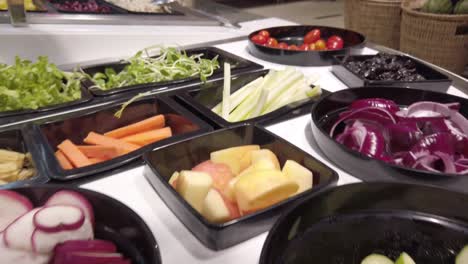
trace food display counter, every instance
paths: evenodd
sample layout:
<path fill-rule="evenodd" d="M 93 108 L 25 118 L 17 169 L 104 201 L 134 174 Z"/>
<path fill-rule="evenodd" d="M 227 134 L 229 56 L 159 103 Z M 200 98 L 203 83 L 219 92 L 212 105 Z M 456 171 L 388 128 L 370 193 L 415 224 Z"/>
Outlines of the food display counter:
<path fill-rule="evenodd" d="M 198 240 L 176 215 L 173 208 L 169 207 L 165 199 L 159 196 L 145 176 L 150 171 L 140 158 L 129 162 L 125 161 L 126 165 L 98 172 L 94 175 L 68 182 L 53 180 L 49 183 L 56 184 L 63 183 L 103 193 L 123 203 L 139 215 L 148 226 L 157 242 L 157 248 L 160 252 L 162 263 L 239 263 L 253 264 L 258 262 L 268 231 L 231 247 L 216 251 L 208 248 Z M 345 167 L 335 163 L 323 153 L 312 132 L 311 103 L 292 109 L 287 114 L 256 124 L 315 158 L 322 164 L 336 171 L 338 176 L 337 186 L 360 182 L 359 175 L 351 174 Z M 194 29 L 198 30 L 198 37 L 192 35 L 192 39 L 185 39 L 179 43 L 189 48 L 214 47 L 262 66 L 267 69 L 283 70 L 285 66 L 253 57 L 249 52 L 247 35 L 254 31 L 272 26 L 291 25 L 291 22 L 272 18 L 269 19 L 260 19 L 240 23 L 241 28 L 237 29 L 216 26 L 203 28 L 193 24 L 192 28 L 185 27 L 185 30 Z M 67 69 L 79 62 L 82 67 L 93 65 L 98 62 L 109 61 L 128 53 L 128 47 L 110 46 L 104 54 L 85 55 L 80 60 L 79 56 L 55 55 L 53 50 L 42 48 L 53 58 L 62 63 L 62 67 Z M 315 85 L 319 86 L 327 92 L 334 92 L 350 88 L 331 72 L 332 66 L 300 66 L 295 68 L 307 77 L 316 79 Z M 453 82 L 447 90 L 448 94 L 468 99 L 468 80 L 432 65 L 427 64 L 450 77 Z M 17 39 L 25 40 L 34 31 L 34 27 L 17 31 L 1 27 L 0 31 L 9 32 L 9 51 Z M 26 122 L 46 123 L 54 129 L 54 116 L 67 115 L 74 116 L 78 111 L 71 109 L 59 113 L 31 118 Z M 359 54 L 375 54 L 379 52 L 397 53 L 396 51 L 368 43 Z M 158 31 L 152 39 L 134 41 L 135 47 L 130 50 L 138 50 L 142 45 L 151 41 L 158 45 Z M 18 121 L 12 120 L 2 126 L 1 131 L 20 126 L 27 121 L 23 120 Z M 99 101 L 100 109 L 105 109 L 123 100 Z M 32 48 L 22 54 L 29 58 L 39 53 Z M 41 15 L 37 14 L 37 21 L 46 21 L 49 14 Z M 0 58 L 11 61 L 11 54 L 0 53 Z M 206 40 L 213 34 L 220 34 L 220 38 Z M 74 48 L 67 47 L 65 51 L 57 51 L 65 54 Z M 200 118 L 200 114 L 195 112 L 188 115 L 195 115 L 194 119 Z M 161 30 L 180 29 L 176 26 L 172 26 Z M 44 33 L 48 35 L 47 27 L 43 27 Z M 194 87 L 189 85 L 177 91 Z M 188 108 L 177 112 L 193 111 Z M 161 94 L 165 96 L 173 96 L 173 93 Z M 174 98 L 167 100 L 175 105 Z M 193 135 L 187 136 L 183 140 L 191 139 Z M 37 27 L 34 35 L 42 29 Z M 77 42 L 74 47 L 79 46 L 83 43 Z M 177 104 L 183 105 L 180 100 L 176 100 Z M 152 147 L 158 149 L 162 147 L 156 145 Z M 49 27 L 52 31 L 59 28 Z M 56 15 L 65 19 L 65 15 Z M 43 149 L 42 155 L 47 155 Z M 88 40 L 93 41 L 91 35 Z M 125 44 L 132 45 L 132 41 Z M 86 112 L 85 107 L 80 110 Z M 129 32 L 128 28 L 122 31 Z M 77 37 L 81 34 L 76 31 Z M 6 49 L 0 49 L 2 53 Z M 187 148 L 181 148 L 184 152 Z M 24 34 L 18 33 L 22 30 Z M 165 144 L 171 145 L 175 142 Z"/>

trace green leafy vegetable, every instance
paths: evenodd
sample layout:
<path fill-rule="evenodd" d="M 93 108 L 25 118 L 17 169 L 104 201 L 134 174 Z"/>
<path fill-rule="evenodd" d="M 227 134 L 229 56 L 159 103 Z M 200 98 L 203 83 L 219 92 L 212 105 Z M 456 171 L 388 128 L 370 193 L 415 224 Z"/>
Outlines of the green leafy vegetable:
<path fill-rule="evenodd" d="M 160 48 L 160 55 L 153 58 L 148 55 L 150 48 L 137 52 L 134 56 L 122 62 L 129 64 L 121 71 L 117 72 L 111 68 L 106 68 L 105 71 L 94 74 L 91 79 L 94 83 L 94 87 L 104 90 L 112 89 L 127 86 L 141 84 L 177 80 L 192 77 L 199 76 L 202 81 L 206 81 L 208 77 L 212 75 L 215 70 L 219 68 L 219 64 L 216 56 L 213 60 L 201 58 L 203 54 L 196 54 L 189 56 L 184 51 L 180 51 L 174 47 L 164 48 Z"/>
<path fill-rule="evenodd" d="M 144 93 L 140 93 L 130 99 L 123 104 L 122 104 L 120 109 L 116 112 L 114 114 L 115 117 L 120 118 L 121 118 L 122 115 L 124 110 L 126 109 L 126 107 L 138 99 L 146 96 L 151 95 L 151 92 L 146 92 Z"/>
<path fill-rule="evenodd" d="M 33 62 L 16 57 L 14 65 L 0 64 L 0 111 L 11 111 L 27 109 L 37 109 L 39 108 L 77 100 L 81 98 L 80 81 L 83 77 L 82 73 L 76 72 L 71 73 L 61 71 L 53 64 L 48 62 L 48 57 L 38 57 L 37 61 Z"/>

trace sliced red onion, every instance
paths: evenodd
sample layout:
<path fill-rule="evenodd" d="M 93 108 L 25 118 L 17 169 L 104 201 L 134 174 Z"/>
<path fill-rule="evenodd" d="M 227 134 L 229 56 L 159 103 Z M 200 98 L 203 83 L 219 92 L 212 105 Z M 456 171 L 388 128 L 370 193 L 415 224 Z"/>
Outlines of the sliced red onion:
<path fill-rule="evenodd" d="M 443 105 L 445 105 L 452 110 L 457 111 L 461 110 L 460 109 L 460 103 L 458 102 L 455 102 L 451 103 L 447 103 Z"/>
<path fill-rule="evenodd" d="M 411 152 L 416 153 L 423 151 L 428 151 L 432 153 L 438 151 L 446 153 L 450 155 L 454 155 L 455 153 L 454 144 L 454 140 L 453 136 L 449 133 L 434 133 L 436 134 L 429 135 L 422 138 L 412 147 Z"/>
<path fill-rule="evenodd" d="M 446 105 L 434 102 L 422 101 L 423 102 L 418 102 L 413 104 L 408 107 L 407 112 L 407 116 L 410 117 L 435 117 L 442 116 L 447 117 L 451 116 L 453 110 L 452 110 Z"/>
<path fill-rule="evenodd" d="M 422 169 L 428 171 L 440 173 L 441 171 L 438 170 L 434 168 L 434 164 L 437 160 L 441 159 L 437 156 L 433 155 L 427 155 L 427 156 L 420 158 L 412 167 L 412 168 L 417 169 Z"/>
<path fill-rule="evenodd" d="M 357 100 L 352 103 L 350 107 L 350 109 L 355 110 L 368 107 L 373 107 L 383 109 L 393 114 L 394 113 L 398 111 L 399 111 L 399 107 L 394 101 L 380 98 L 369 98 L 367 99 L 363 99 Z"/>
<path fill-rule="evenodd" d="M 433 155 L 439 156 L 442 161 L 444 165 L 444 172 L 447 173 L 453 174 L 456 173 L 456 170 L 454 162 L 452 156 L 442 152 L 437 151 L 433 153 L 435 154 Z"/>

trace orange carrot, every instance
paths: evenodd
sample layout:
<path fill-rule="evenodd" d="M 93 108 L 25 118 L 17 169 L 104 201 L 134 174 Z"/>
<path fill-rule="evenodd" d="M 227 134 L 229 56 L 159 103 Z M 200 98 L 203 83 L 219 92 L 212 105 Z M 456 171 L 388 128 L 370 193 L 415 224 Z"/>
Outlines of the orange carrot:
<path fill-rule="evenodd" d="M 119 155 L 118 150 L 116 147 L 110 146 L 92 145 L 86 146 L 88 145 L 79 145 L 81 146 L 77 146 L 83 154 L 89 158 L 96 158 L 104 160 L 111 159 L 116 157 Z"/>
<path fill-rule="evenodd" d="M 60 149 L 55 152 L 55 155 L 60 164 L 62 168 L 66 170 L 73 169 L 73 166 Z"/>
<path fill-rule="evenodd" d="M 128 136 L 121 139 L 122 140 L 129 143 L 137 144 L 143 146 L 172 136 L 172 132 L 170 127 L 167 127 L 163 128 L 140 133 Z"/>
<path fill-rule="evenodd" d="M 86 138 L 84 140 L 85 143 L 93 145 L 107 146 L 114 147 L 124 150 L 121 154 L 125 154 L 140 148 L 140 146 L 126 142 L 122 140 L 116 139 L 99 134 L 94 132 L 90 132 Z"/>
<path fill-rule="evenodd" d="M 106 161 L 105 159 L 95 158 L 89 158 L 90 162 L 93 164 L 94 164 Z"/>
<path fill-rule="evenodd" d="M 131 124 L 114 130 L 108 132 L 104 134 L 106 136 L 118 139 L 127 136 L 147 131 L 154 129 L 163 128 L 165 125 L 165 119 L 164 115 L 157 115 L 150 118 L 145 119 L 136 123 Z"/>
<path fill-rule="evenodd" d="M 58 147 L 73 165 L 73 166 L 78 168 L 86 166 L 91 165 L 91 163 L 87 157 L 79 150 L 77 146 L 73 144 L 70 140 L 66 139 L 68 140 L 63 141 Z"/>

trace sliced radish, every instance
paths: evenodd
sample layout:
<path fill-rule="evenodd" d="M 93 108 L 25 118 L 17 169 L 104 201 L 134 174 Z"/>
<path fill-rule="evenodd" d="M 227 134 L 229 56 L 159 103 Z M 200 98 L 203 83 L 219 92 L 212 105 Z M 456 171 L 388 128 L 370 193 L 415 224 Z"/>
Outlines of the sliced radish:
<path fill-rule="evenodd" d="M 114 253 L 92 252 L 68 252 L 55 257 L 53 263 L 56 264 L 84 264 L 82 263 L 91 264 L 104 264 L 111 263 L 123 260 L 123 256 L 119 253 Z"/>
<path fill-rule="evenodd" d="M 32 252 L 21 250 L 12 249 L 5 246 L 4 241 L 3 233 L 0 233 L 0 263 L 27 264 L 45 264 L 50 263 L 51 255 L 43 254 L 36 254 Z"/>
<path fill-rule="evenodd" d="M 112 253 L 117 251 L 116 245 L 110 241 L 100 240 L 68 240 L 63 243 L 56 246 L 54 250 L 55 254 L 58 254 L 66 252 L 73 252 L 71 251 L 80 252 L 105 252 Z"/>
<path fill-rule="evenodd" d="M 68 240 L 89 240 L 94 238 L 93 229 L 91 224 L 89 220 L 85 218 L 85 220 L 81 227 L 75 230 L 69 230 L 57 232 L 45 232 L 38 229 L 34 230 L 31 239 L 32 248 L 34 252 L 43 253 L 47 253 L 52 252 L 57 245 Z"/>
<path fill-rule="evenodd" d="M 33 206 L 29 199 L 24 196 L 12 191 L 4 190 L 0 190 L 0 232 L 2 231 L 10 224 L 16 219 L 31 210 L 32 210 Z"/>
<path fill-rule="evenodd" d="M 84 213 L 82 209 L 78 207 L 69 205 L 56 205 L 44 207 L 40 210 L 35 213 L 33 221 L 37 229 L 46 232 L 57 232 L 71 230 L 75 230 L 81 227 L 85 221 L 85 217 Z"/>
<path fill-rule="evenodd" d="M 33 220 L 35 213 L 41 209 L 41 206 L 26 213 L 18 218 L 5 229 L 4 234 L 4 241 L 6 246 L 12 248 L 22 250 L 32 250 L 31 238 L 35 228 Z"/>
<path fill-rule="evenodd" d="M 94 217 L 93 208 L 89 201 L 82 195 L 73 191 L 63 190 L 57 192 L 48 199 L 45 206 L 60 205 L 70 205 L 80 207 L 84 211 L 86 218 L 88 218 L 91 224 L 94 225 Z"/>

